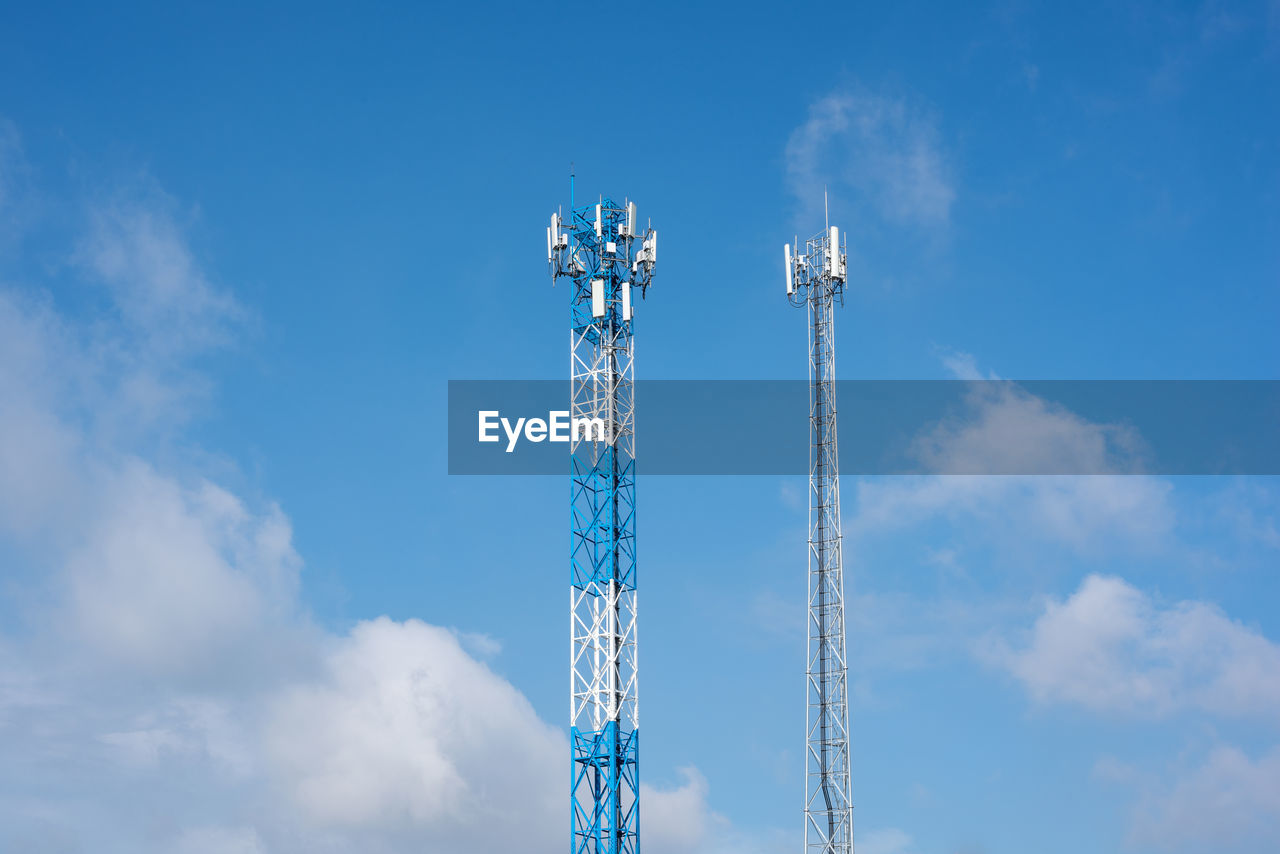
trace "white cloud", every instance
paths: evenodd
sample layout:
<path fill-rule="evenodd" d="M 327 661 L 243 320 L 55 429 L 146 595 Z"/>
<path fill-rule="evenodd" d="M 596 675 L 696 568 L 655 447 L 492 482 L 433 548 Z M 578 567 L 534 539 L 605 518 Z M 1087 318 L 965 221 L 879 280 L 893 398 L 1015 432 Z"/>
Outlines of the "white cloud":
<path fill-rule="evenodd" d="M 1022 644 L 996 640 L 988 651 L 988 658 L 1014 675 L 1038 703 L 1069 703 L 1096 710 L 1153 718 L 1191 709 L 1225 717 L 1253 716 L 1273 720 L 1280 715 L 1280 648 L 1261 634 L 1227 617 L 1217 606 L 1188 600 L 1164 607 L 1119 578 L 1090 575 L 1066 602 L 1050 601 Z"/>
<path fill-rule="evenodd" d="M 1085 553 L 1107 544 L 1155 550 L 1167 542 L 1175 521 L 1169 481 L 1136 474 L 1141 439 L 1122 426 L 1094 423 L 1007 382 L 974 383 L 960 409 L 911 439 L 911 451 L 924 471 L 948 473 L 856 481 L 852 505 L 856 510 L 845 530 L 851 538 L 876 536 L 937 518 L 972 521 L 968 528 L 985 536 L 1037 538 L 1064 544 Z M 969 353 L 945 353 L 942 358 L 949 371 L 961 379 L 999 380 L 995 373 L 983 372 Z M 1035 474 L 1057 471 L 1095 474 Z"/>
<path fill-rule="evenodd" d="M 191 672 L 220 655 L 241 653 L 260 642 L 266 618 L 292 608 L 300 561 L 291 546 L 290 526 L 277 507 L 253 515 L 231 494 L 207 481 L 187 489 L 138 460 L 129 460 L 118 468 L 86 477 L 96 510 L 85 522 L 84 544 L 68 554 L 64 576 L 72 626 L 102 657 L 155 673 Z"/>
<path fill-rule="evenodd" d="M 1132 812 L 1127 841 L 1131 848 L 1145 851 L 1178 852 L 1214 851 L 1220 854 L 1247 854 L 1275 850 L 1280 840 L 1280 748 L 1274 748 L 1255 759 L 1234 746 L 1222 745 L 1211 750 L 1203 763 L 1189 770 L 1169 772 L 1137 780 L 1141 791 Z"/>
<path fill-rule="evenodd" d="M 1170 483 L 1149 477 L 953 475 L 907 477 L 854 483 L 854 506 L 856 510 L 845 530 L 850 538 L 883 536 L 937 518 L 968 521 L 967 530 L 973 537 L 1044 540 L 1063 544 L 1085 553 L 1094 552 L 1104 544 L 1145 549 L 1160 548 L 1173 527 L 1174 513 L 1169 503 Z"/>
<path fill-rule="evenodd" d="M 0 633 L 0 849 L 255 854 L 439 851 L 559 850 L 566 840 L 568 747 L 564 734 L 538 717 L 524 695 L 480 660 L 501 653 L 496 640 L 410 621 L 370 620 L 338 635 L 315 627 L 298 601 L 300 559 L 285 512 L 267 501 L 254 504 L 200 474 L 200 457 L 163 466 L 152 451 L 156 430 L 178 427 L 206 383 L 186 358 L 224 341 L 245 312 L 199 269 L 177 223 L 172 202 L 153 190 L 136 201 L 97 207 L 71 268 L 105 284 L 109 308 L 79 320 L 63 315 L 49 295 L 0 287 L 0 546 L 16 563 L 6 567 L 11 620 Z M 710 814 L 705 779 L 691 768 L 674 790 L 644 788 L 654 852 L 699 850 Z"/>
<path fill-rule="evenodd" d="M 945 418 L 914 441 L 912 451 L 926 471 L 944 474 L 1102 474 L 1135 472 L 1141 445 L 1137 433 L 1125 425 L 1090 422 L 1061 406 L 1029 393 L 1014 383 L 992 381 L 968 384 L 964 413 Z M 956 368 L 976 372 L 976 366 L 961 364 Z"/>
<path fill-rule="evenodd" d="M 520 837 L 533 849 L 556 842 L 564 825 L 567 743 L 562 734 L 540 721 L 526 699 L 512 686 L 465 652 L 454 633 L 416 621 L 399 623 L 383 618 L 359 624 L 329 652 L 321 680 L 289 687 L 272 700 L 264 747 L 275 779 L 313 824 L 391 830 L 417 829 L 416 841 L 440 851 L 469 842 L 481 850 L 501 850 L 504 841 Z"/>
<path fill-rule="evenodd" d="M 913 438 L 909 452 L 926 472 L 948 474 L 1132 474 L 1139 471 L 1145 447 L 1140 435 L 1128 424 L 1091 422 L 1058 403 L 1044 399 L 989 370 L 983 371 L 972 353 L 944 350 L 938 355 L 943 366 L 954 378 L 965 382 L 962 405 Z"/>
<path fill-rule="evenodd" d="M 791 832 L 774 829 L 754 829 L 747 831 L 736 827 L 725 817 L 711 808 L 709 800 L 710 787 L 704 776 L 693 765 L 678 769 L 679 783 L 669 787 L 641 783 L 642 824 L 642 845 L 647 854 L 782 854 L 794 850 L 794 837 Z"/>
<path fill-rule="evenodd" d="M 1233 531 L 1241 542 L 1262 544 L 1270 549 L 1280 549 L 1280 493 L 1258 480 L 1236 480 L 1224 489 L 1218 500 L 1218 515 Z"/>
<path fill-rule="evenodd" d="M 75 495 L 73 463 L 82 438 L 54 407 L 64 399 L 65 387 L 78 372 L 60 356 L 71 349 L 66 330 L 45 301 L 0 291 L 0 395 L 6 404 L 0 407 L 0 512 L 0 530 L 18 538 L 48 533 L 60 514 L 79 509 L 74 502 L 68 507 L 65 500 Z"/>
<path fill-rule="evenodd" d="M 0 408 L 0 530 L 59 570 L 35 578 L 53 602 L 44 617 L 93 649 L 97 663 L 113 662 L 157 672 L 191 672 L 225 663 L 225 653 L 257 642 L 264 616 L 293 608 L 300 562 L 292 547 L 290 525 L 277 507 L 253 511 L 227 491 L 198 477 L 183 479 L 163 473 L 131 450 L 124 438 L 146 436 L 153 424 L 170 416 L 155 406 L 135 408 L 130 377 L 151 371 L 127 330 L 99 319 L 75 327 L 58 315 L 48 299 L 0 290 L 0 387 L 7 404 Z M 180 367 L 166 371 L 167 400 L 184 397 L 186 378 Z"/>
<path fill-rule="evenodd" d="M 823 189 L 828 186 L 833 194 L 869 204 L 878 216 L 891 224 L 934 227 L 947 225 L 956 193 L 934 119 L 901 99 L 866 93 L 837 92 L 812 103 L 806 122 L 791 133 L 785 156 L 789 187 L 806 211 L 806 221 L 820 211 Z"/>
<path fill-rule="evenodd" d="M 708 787 L 706 779 L 693 766 L 680 769 L 681 783 L 674 788 L 664 789 L 641 783 L 641 799 L 644 830 L 642 840 L 645 850 L 658 854 L 692 854 L 705 850 L 711 829 L 716 826 L 722 831 L 728 827 L 724 819 L 712 813 L 707 803 Z"/>
<path fill-rule="evenodd" d="M 89 228 L 75 256 L 91 275 L 107 286 L 136 343 L 142 343 L 155 350 L 157 355 L 170 355 L 225 342 L 234 324 L 243 318 L 244 310 L 229 293 L 212 285 L 198 267 L 175 218 L 175 202 L 158 189 L 152 188 L 139 199 L 121 195 L 89 209 Z"/>
<path fill-rule="evenodd" d="M 216 770 L 236 776 L 249 775 L 256 767 L 243 727 L 226 704 L 210 698 L 181 697 L 145 710 L 135 718 L 130 729 L 102 734 L 98 740 L 114 749 L 115 756 L 125 764 L 136 767 L 153 768 L 173 758 L 193 758 L 201 762 L 207 762 Z"/>
<path fill-rule="evenodd" d="M 984 375 L 979 367 L 975 355 L 966 352 L 951 350 L 944 350 L 938 355 L 943 366 L 954 378 L 965 381 L 996 380 L 1001 378 L 994 373 L 989 371 Z"/>

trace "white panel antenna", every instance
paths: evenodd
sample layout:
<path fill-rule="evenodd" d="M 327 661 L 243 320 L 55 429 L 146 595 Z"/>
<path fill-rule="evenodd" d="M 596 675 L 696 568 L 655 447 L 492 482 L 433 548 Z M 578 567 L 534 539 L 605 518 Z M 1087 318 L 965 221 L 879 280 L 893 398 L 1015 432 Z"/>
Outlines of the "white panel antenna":
<path fill-rule="evenodd" d="M 591 284 L 592 312 L 593 317 L 603 317 L 605 313 L 605 305 L 604 282 L 600 279 L 592 279 Z"/>
<path fill-rule="evenodd" d="M 631 282 L 624 282 L 620 285 L 622 292 L 622 318 L 624 322 L 630 322 L 632 315 Z"/>
<path fill-rule="evenodd" d="M 789 297 L 794 293 L 793 270 L 791 250 L 791 246 L 789 243 L 784 245 L 784 258 L 786 281 L 786 291 Z"/>
<path fill-rule="evenodd" d="M 838 228 L 831 225 L 829 237 L 829 270 L 832 275 L 838 277 L 840 274 L 840 253 L 838 235 Z"/>
<path fill-rule="evenodd" d="M 636 207 L 634 203 L 628 203 L 627 230 L 627 235 L 635 235 L 636 213 Z"/>
<path fill-rule="evenodd" d="M 597 237 L 602 237 L 602 204 L 597 204 L 596 208 L 595 229 Z"/>

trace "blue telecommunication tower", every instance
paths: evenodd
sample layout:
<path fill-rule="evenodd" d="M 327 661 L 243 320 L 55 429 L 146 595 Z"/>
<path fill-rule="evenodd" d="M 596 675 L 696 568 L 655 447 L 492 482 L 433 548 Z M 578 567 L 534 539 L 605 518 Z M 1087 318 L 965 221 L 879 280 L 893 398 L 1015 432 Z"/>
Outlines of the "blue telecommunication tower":
<path fill-rule="evenodd" d="M 570 784 L 571 854 L 639 854 L 636 514 L 634 372 L 634 299 L 650 286 L 656 258 L 657 233 L 647 227 L 639 231 L 634 203 L 601 197 L 597 203 L 576 207 L 571 204 L 568 221 L 555 212 L 547 229 L 548 262 L 553 280 L 563 277 L 571 280 L 570 305 L 571 423 L 570 558 L 570 681 L 571 771 Z"/>

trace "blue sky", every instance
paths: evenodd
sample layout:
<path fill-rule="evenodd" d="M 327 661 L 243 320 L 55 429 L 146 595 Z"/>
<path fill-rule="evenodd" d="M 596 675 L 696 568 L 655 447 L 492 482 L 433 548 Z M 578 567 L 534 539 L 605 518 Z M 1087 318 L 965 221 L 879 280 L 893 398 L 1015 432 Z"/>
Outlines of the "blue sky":
<path fill-rule="evenodd" d="M 780 244 L 818 230 L 823 187 L 850 242 L 851 291 L 836 327 L 841 378 L 1275 379 L 1280 371 L 1280 5 L 1242 4 L 929 5 L 537 7 L 28 7 L 9 9 L 0 36 L 0 738 L 0 849 L 24 851 L 499 851 L 518 833 L 534 851 L 563 844 L 566 483 L 559 479 L 446 476 L 446 381 L 563 376 L 567 294 L 545 276 L 542 225 L 567 196 L 571 160 L 580 194 L 630 195 L 662 234 L 663 262 L 638 318 L 637 372 L 645 378 L 801 378 L 806 367 L 804 318 L 783 300 Z M 855 822 L 861 854 L 1261 851 L 1280 842 L 1279 492 L 1273 478 L 847 478 L 843 485 L 852 660 Z M 668 478 L 640 482 L 644 831 L 649 854 L 794 851 L 801 832 L 805 484 L 797 478 Z M 1027 429 L 1089 429 L 1015 398 L 990 404 Z"/>

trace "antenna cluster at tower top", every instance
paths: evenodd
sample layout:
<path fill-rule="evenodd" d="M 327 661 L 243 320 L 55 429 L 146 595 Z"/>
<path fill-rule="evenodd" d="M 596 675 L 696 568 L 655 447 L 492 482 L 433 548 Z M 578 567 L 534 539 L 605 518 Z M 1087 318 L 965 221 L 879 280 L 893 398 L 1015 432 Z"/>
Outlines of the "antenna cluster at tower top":
<path fill-rule="evenodd" d="M 832 295 L 841 295 L 847 276 L 847 246 L 841 242 L 841 236 L 836 226 L 830 226 L 823 231 L 808 240 L 802 253 L 797 237 L 794 246 L 790 243 L 784 245 L 784 261 L 787 297 L 796 305 L 804 305 L 809 288 L 821 287 L 829 290 Z"/>
<path fill-rule="evenodd" d="M 582 296 L 583 306 L 590 308 L 589 318 L 603 318 L 615 307 L 620 322 L 630 323 L 633 313 L 632 288 L 639 288 L 642 299 L 651 283 L 657 252 L 657 233 L 650 225 L 640 226 L 635 203 L 626 200 L 620 205 L 603 196 L 596 204 L 573 208 L 567 223 L 560 212 L 553 213 L 546 231 L 548 267 L 553 281 L 561 277 L 571 277 Z"/>

